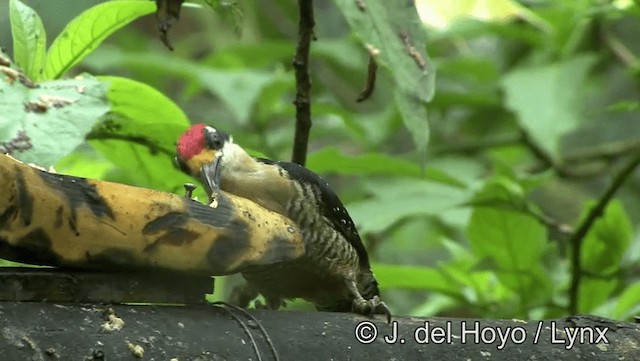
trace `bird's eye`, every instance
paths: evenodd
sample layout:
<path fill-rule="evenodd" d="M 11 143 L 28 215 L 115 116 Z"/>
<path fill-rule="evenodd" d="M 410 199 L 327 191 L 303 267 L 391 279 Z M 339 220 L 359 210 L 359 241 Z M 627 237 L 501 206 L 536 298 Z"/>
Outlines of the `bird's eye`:
<path fill-rule="evenodd" d="M 220 132 L 213 129 L 209 129 L 205 128 L 205 135 L 207 147 L 208 147 L 213 150 L 218 150 L 222 148 L 224 144 L 224 138 Z"/>

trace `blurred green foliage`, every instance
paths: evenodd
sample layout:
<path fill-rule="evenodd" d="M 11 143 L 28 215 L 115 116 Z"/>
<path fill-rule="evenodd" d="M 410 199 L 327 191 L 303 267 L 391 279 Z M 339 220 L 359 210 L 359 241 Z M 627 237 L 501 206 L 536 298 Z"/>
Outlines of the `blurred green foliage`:
<path fill-rule="evenodd" d="M 404 20 L 407 12 L 358 23 L 344 1 L 316 2 L 316 37 L 311 52 L 313 126 L 308 167 L 326 177 L 345 202 L 370 251 L 385 299 L 396 314 L 505 318 L 554 318 L 574 311 L 630 320 L 640 310 L 639 241 L 637 226 L 640 213 L 640 177 L 634 172 L 583 238 L 578 270 L 572 266 L 571 236 L 629 157 L 640 153 L 639 47 L 634 39 L 640 28 L 640 8 L 632 2 L 599 0 L 484 1 L 494 5 L 482 18 L 463 16 L 434 18 L 434 8 L 423 10 L 424 1 L 415 2 L 430 25 L 412 24 L 411 32 L 425 32 L 429 67 L 424 79 L 402 71 L 408 66 L 391 46 L 385 54 L 372 98 L 359 104 L 355 101 L 365 82 L 368 57 L 364 44 L 389 31 L 387 25 Z M 122 6 L 130 10 L 93 18 L 88 22 L 72 21 L 44 55 L 45 43 L 32 38 L 57 21 L 58 14 L 47 12 L 60 4 L 35 0 L 23 2 L 37 9 L 45 25 L 25 16 L 20 26 L 14 25 L 24 8 L 12 0 L 13 59 L 32 79 L 45 80 L 87 72 L 108 85 L 109 114 L 92 113 L 85 143 L 80 137 L 55 165 L 58 171 L 180 193 L 187 178 L 173 167 L 171 158 L 177 135 L 192 122 L 206 122 L 231 132 L 238 143 L 253 151 L 275 159 L 289 159 L 293 140 L 295 83 L 291 61 L 296 47 L 297 11 L 294 1 L 205 1 L 214 7 L 185 8 L 168 35 L 176 51 L 170 53 L 159 40 L 154 16 L 138 17 L 155 10 L 151 1 L 108 2 L 99 6 Z M 81 46 L 63 42 L 74 32 L 81 32 Z M 571 293 L 570 284 L 577 271 L 582 275 L 577 293 Z M 0 134 L 9 140 L 5 115 L 0 115 Z M 75 15 L 91 6 L 80 2 L 68 10 Z M 429 93 L 434 67 L 437 71 L 434 97 Z M 229 288 L 220 283 L 214 298 L 223 297 Z M 570 299 L 578 300 L 576 310 L 569 310 Z M 49 32 L 46 39 L 56 39 L 57 34 Z M 377 33 L 362 32 L 372 26 Z"/>

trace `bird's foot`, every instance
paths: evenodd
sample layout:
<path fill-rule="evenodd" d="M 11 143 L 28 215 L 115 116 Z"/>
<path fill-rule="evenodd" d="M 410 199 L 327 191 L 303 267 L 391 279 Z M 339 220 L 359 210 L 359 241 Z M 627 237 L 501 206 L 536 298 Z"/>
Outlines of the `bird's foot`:
<path fill-rule="evenodd" d="M 238 285 L 239 286 L 234 287 L 229 298 L 229 303 L 242 308 L 247 308 L 250 302 L 258 296 L 258 292 L 255 288 L 248 284 Z"/>
<path fill-rule="evenodd" d="M 286 304 L 283 299 L 279 298 L 271 298 L 265 297 L 265 304 L 264 304 L 259 300 L 254 301 L 254 306 L 257 310 L 258 309 L 278 310 L 281 307 L 286 307 Z"/>
<path fill-rule="evenodd" d="M 385 314 L 387 318 L 387 323 L 391 323 L 391 312 L 383 301 L 376 295 L 368 301 L 362 298 L 353 301 L 353 311 L 356 313 L 372 317 L 376 314 Z"/>

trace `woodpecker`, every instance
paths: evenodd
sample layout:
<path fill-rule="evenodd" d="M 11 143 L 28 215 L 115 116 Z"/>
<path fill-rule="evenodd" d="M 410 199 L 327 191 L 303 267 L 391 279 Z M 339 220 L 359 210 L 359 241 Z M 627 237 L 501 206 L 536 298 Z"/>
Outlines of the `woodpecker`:
<path fill-rule="evenodd" d="M 314 304 L 317 310 L 339 312 L 353 312 L 364 315 L 385 314 L 389 323 L 392 315 L 381 298 L 378 283 L 371 269 L 368 255 L 353 221 L 341 201 L 325 180 L 306 168 L 294 163 L 252 157 L 225 132 L 205 124 L 195 124 L 178 139 L 176 162 L 183 172 L 199 178 L 213 197 L 220 190 L 251 200 L 265 208 L 288 217 L 299 227 L 304 239 L 306 251 L 302 258 L 274 265 L 256 267 L 243 271 L 242 275 L 255 290 L 264 296 L 269 308 L 276 309 L 287 299 L 301 298 Z"/>

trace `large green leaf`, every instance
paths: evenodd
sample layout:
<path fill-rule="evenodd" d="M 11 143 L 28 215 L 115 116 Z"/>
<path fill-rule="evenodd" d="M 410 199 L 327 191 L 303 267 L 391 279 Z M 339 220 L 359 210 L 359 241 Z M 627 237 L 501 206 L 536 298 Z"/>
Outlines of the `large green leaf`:
<path fill-rule="evenodd" d="M 144 69 L 147 73 L 154 72 L 165 77 L 169 75 L 182 77 L 190 80 L 199 87 L 205 89 L 220 98 L 239 122 L 244 123 L 248 122 L 253 108 L 261 93 L 267 86 L 277 80 L 279 75 L 272 72 L 248 69 L 239 70 L 235 69 L 221 70 L 201 65 L 191 61 L 159 54 L 122 52 L 118 50 L 105 47 L 100 52 L 100 56 L 92 56 L 86 61 L 98 69 L 105 69 L 112 66 L 122 66 L 135 69 Z"/>
<path fill-rule="evenodd" d="M 370 232 L 374 233 L 384 231 L 406 217 L 421 215 L 438 216 L 443 216 L 445 212 L 453 210 L 467 200 L 468 196 L 467 191 L 459 188 L 424 180 L 406 178 L 408 179 L 396 179 L 392 182 L 383 180 L 370 180 L 364 184 L 367 192 L 372 194 L 372 197 L 365 200 L 350 203 L 346 206 L 362 233 Z"/>
<path fill-rule="evenodd" d="M 194 180 L 178 170 L 173 161 L 176 140 L 182 132 L 188 128 L 189 122 L 186 116 L 178 106 L 160 92 L 145 84 L 125 78 L 107 76 L 98 78 L 108 85 L 108 97 L 113 109 L 92 131 L 89 136 L 91 146 L 116 166 L 116 170 L 106 175 L 105 179 L 143 187 L 181 193 L 183 184 Z M 203 196 L 202 189 L 198 189 L 198 195 Z"/>
<path fill-rule="evenodd" d="M 427 120 L 426 104 L 433 97 L 435 89 L 435 69 L 425 50 L 426 33 L 417 12 L 413 1 L 370 1 L 334 0 L 344 15 L 361 42 L 374 57 L 377 63 L 391 74 L 396 87 L 394 99 L 403 117 L 404 123 L 411 132 L 414 140 L 419 150 L 424 150 L 428 141 L 429 131 Z"/>
<path fill-rule="evenodd" d="M 541 267 L 543 254 L 546 248 L 546 229 L 533 218 L 511 211 L 480 207 L 474 209 L 467 231 L 473 252 L 480 257 L 488 260 L 495 265 L 495 271 L 500 281 L 520 296 L 524 306 L 534 304 L 549 296 L 550 288 L 550 280 Z"/>
<path fill-rule="evenodd" d="M 21 134 L 27 136 L 31 145 L 23 152 L 15 151 L 12 155 L 21 160 L 47 167 L 54 164 L 84 142 L 85 136 L 99 119 L 110 109 L 106 97 L 106 86 L 86 73 L 78 79 L 42 82 L 37 87 L 25 86 L 19 81 L 9 82 L 5 76 L 0 81 L 0 143 L 6 143 L 19 138 Z"/>
<path fill-rule="evenodd" d="M 606 302 L 611 295 L 615 290 L 619 282 L 617 279 L 603 279 L 586 276 L 582 278 L 579 291 L 579 300 L 578 311 L 581 313 L 591 313 L 599 306 Z"/>
<path fill-rule="evenodd" d="M 30 78 L 38 81 L 41 77 L 45 63 L 46 47 L 46 33 L 41 20 L 35 11 L 18 0 L 11 0 L 9 4 L 12 35 L 13 39 L 14 60 L 19 68 Z"/>
<path fill-rule="evenodd" d="M 119 139 L 142 143 L 154 150 L 160 150 L 169 155 L 175 153 L 175 143 L 180 134 L 188 128 L 189 121 L 183 111 L 171 100 L 155 89 L 143 83 L 121 77 L 103 76 L 98 78 L 108 85 L 108 98 L 112 106 L 111 112 L 94 130 L 91 134 L 91 139 Z"/>
<path fill-rule="evenodd" d="M 114 168 L 113 163 L 103 157 L 99 154 L 87 144 L 79 147 L 73 152 L 55 164 L 55 169 L 62 174 L 68 174 L 80 177 L 96 179 L 104 179 L 106 174 Z"/>
<path fill-rule="evenodd" d="M 184 194 L 183 185 L 188 182 L 194 183 L 194 179 L 188 176 L 176 168 L 172 157 L 162 152 L 155 152 L 146 146 L 133 142 L 114 139 L 112 140 L 90 140 L 89 144 L 106 158 L 114 164 L 115 168 L 112 172 L 107 173 L 104 179 L 115 182 L 180 194 Z M 206 199 L 202 187 L 198 187 L 195 194 L 201 200 Z"/>
<path fill-rule="evenodd" d="M 55 39 L 48 52 L 45 70 L 45 79 L 56 79 L 60 77 L 82 60 L 107 37 L 132 21 L 142 16 L 153 13 L 156 9 L 155 4 L 149 1 L 123 1 L 106 2 L 93 7 L 79 15 L 68 24 L 59 36 Z"/>
<path fill-rule="evenodd" d="M 562 62 L 536 67 L 523 67 L 512 71 L 503 79 L 503 87 L 506 93 L 506 103 L 509 108 L 514 111 L 521 126 L 529 132 L 536 143 L 542 146 L 544 150 L 552 156 L 558 157 L 559 141 L 561 137 L 577 127 L 582 120 L 585 100 L 585 93 L 584 88 L 589 70 L 595 63 L 596 58 L 591 55 L 580 55 Z"/>

